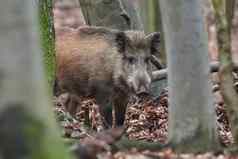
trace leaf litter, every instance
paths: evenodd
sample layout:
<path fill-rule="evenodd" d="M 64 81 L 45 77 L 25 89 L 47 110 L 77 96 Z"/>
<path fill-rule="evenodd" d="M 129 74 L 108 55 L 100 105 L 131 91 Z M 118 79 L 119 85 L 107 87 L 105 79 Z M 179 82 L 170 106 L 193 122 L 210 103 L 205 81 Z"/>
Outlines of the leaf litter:
<path fill-rule="evenodd" d="M 99 111 L 99 107 L 93 98 L 84 98 L 80 104 L 75 116 L 73 118 L 65 109 L 65 105 L 67 98 L 67 93 L 54 98 L 55 112 L 57 119 L 62 129 L 62 137 L 73 140 L 71 146 L 74 153 L 81 158 L 96 159 L 96 158 L 115 159 L 122 159 L 139 158 L 143 159 L 156 158 L 172 159 L 177 158 L 185 159 L 189 158 L 194 159 L 229 159 L 233 157 L 220 153 L 219 155 L 212 152 L 208 152 L 204 154 L 176 154 L 169 148 L 158 151 L 145 150 L 139 150 L 135 148 L 131 148 L 125 151 L 115 150 L 115 143 L 123 136 L 127 137 L 130 140 L 153 142 L 158 142 L 162 144 L 166 143 L 168 135 L 168 91 L 166 87 L 158 97 L 146 96 L 132 98 L 131 102 L 128 103 L 125 120 L 123 128 L 118 128 L 106 129 L 103 120 L 104 120 Z M 221 144 L 226 147 L 233 143 L 233 139 L 223 99 L 219 89 L 214 85 L 214 94 L 215 102 L 214 104 L 217 116 L 217 124 L 218 136 Z"/>

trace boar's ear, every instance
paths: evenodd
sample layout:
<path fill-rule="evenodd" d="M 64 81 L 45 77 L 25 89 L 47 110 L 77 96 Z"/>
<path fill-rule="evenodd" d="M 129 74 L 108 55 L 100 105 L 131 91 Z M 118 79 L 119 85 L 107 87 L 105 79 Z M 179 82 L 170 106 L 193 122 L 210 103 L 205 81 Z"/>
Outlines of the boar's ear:
<path fill-rule="evenodd" d="M 129 38 L 126 36 L 125 32 L 121 32 L 123 31 L 116 33 L 116 38 L 115 36 L 116 43 L 116 47 L 117 45 L 118 50 L 120 53 L 124 53 L 129 42 Z"/>
<path fill-rule="evenodd" d="M 155 55 L 160 53 L 159 49 L 160 41 L 160 34 L 159 32 L 155 32 L 150 34 L 145 38 L 147 39 L 150 46 L 151 54 Z"/>

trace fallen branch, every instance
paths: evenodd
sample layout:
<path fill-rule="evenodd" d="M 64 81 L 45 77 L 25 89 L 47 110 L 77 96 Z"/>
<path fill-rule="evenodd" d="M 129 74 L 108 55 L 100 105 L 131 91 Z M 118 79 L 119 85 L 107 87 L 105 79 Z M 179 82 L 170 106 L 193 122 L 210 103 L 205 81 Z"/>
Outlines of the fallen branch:
<path fill-rule="evenodd" d="M 153 78 L 153 82 L 165 79 L 167 79 L 167 69 L 165 68 L 166 69 L 157 70 L 159 71 L 154 71 L 152 74 Z M 219 67 L 220 65 L 218 61 L 214 61 L 210 63 L 210 71 L 211 73 L 216 72 L 220 71 L 219 70 Z"/>
<path fill-rule="evenodd" d="M 153 82 L 165 79 L 167 79 L 167 69 L 165 68 L 166 69 L 162 69 L 157 71 L 153 71 L 152 76 Z"/>

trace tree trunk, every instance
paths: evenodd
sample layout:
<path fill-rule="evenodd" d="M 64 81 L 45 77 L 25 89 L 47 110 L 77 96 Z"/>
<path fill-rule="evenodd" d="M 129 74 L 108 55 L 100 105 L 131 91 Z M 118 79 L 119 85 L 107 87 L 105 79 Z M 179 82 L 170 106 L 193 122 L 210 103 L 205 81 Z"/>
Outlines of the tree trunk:
<path fill-rule="evenodd" d="M 165 41 L 167 53 L 168 69 L 169 101 L 169 141 L 175 145 L 176 145 L 175 150 L 179 152 L 201 152 L 211 150 L 217 146 L 217 139 L 215 121 L 215 111 L 213 106 L 212 89 L 209 77 L 209 64 L 207 40 L 207 36 L 205 33 L 200 1 L 194 0 L 169 0 L 160 2 L 161 11 L 165 36 Z"/>
<path fill-rule="evenodd" d="M 219 49 L 220 54 L 219 55 L 221 66 L 220 73 L 219 71 L 220 81 L 220 85 L 222 94 L 224 98 L 224 101 L 226 105 L 228 110 L 228 114 L 231 124 L 232 133 L 234 137 L 235 143 L 234 149 L 232 150 L 238 153 L 238 101 L 238 97 L 233 86 L 233 82 L 232 71 L 233 70 L 231 50 L 231 42 L 230 29 L 229 24 L 231 24 L 229 21 L 231 20 L 229 15 L 227 15 L 226 8 L 229 4 L 224 1 L 220 0 L 213 0 L 213 3 L 215 10 L 217 22 L 217 26 L 218 30 L 217 30 Z"/>
<path fill-rule="evenodd" d="M 165 51 L 163 34 L 161 17 L 160 13 L 160 9 L 159 2 L 158 0 L 140 0 L 139 3 L 139 10 L 143 24 L 145 32 L 148 33 L 154 32 L 156 31 L 160 31 L 161 33 L 161 35 L 160 56 L 161 59 L 163 64 L 166 64 L 166 58 Z"/>
<path fill-rule="evenodd" d="M 143 25 L 142 20 L 138 11 L 139 7 L 137 3 L 139 3 L 135 0 L 121 0 L 122 4 L 122 5 L 125 9 L 125 10 L 128 14 L 131 20 L 131 28 L 129 29 L 136 30 L 144 30 L 144 26 Z"/>
<path fill-rule="evenodd" d="M 63 27 L 77 28 L 80 26 L 85 25 L 85 21 L 83 16 L 82 13 L 79 2 L 78 0 L 54 0 L 54 10 L 53 8 L 54 16 L 54 27 L 57 34 L 57 30 L 62 28 Z"/>
<path fill-rule="evenodd" d="M 82 11 L 87 25 L 101 26 L 105 26 L 111 28 L 123 30 L 127 30 L 131 28 L 132 24 L 131 20 L 128 14 L 125 10 L 122 4 L 121 0 L 107 1 L 109 0 L 100 0 L 94 1 L 96 0 L 79 0 Z"/>
<path fill-rule="evenodd" d="M 204 0 L 202 1 L 203 5 L 203 12 L 205 19 L 205 26 L 208 33 L 208 47 L 210 59 L 212 61 L 217 61 L 219 60 L 218 55 L 218 51 L 217 34 L 216 22 L 214 10 L 212 3 L 212 0 Z"/>
<path fill-rule="evenodd" d="M 238 71 L 238 1 L 236 0 L 234 6 L 233 12 L 232 16 L 233 15 L 231 23 L 231 47 L 232 57 L 233 65 L 235 68 L 237 73 Z"/>
<path fill-rule="evenodd" d="M 161 28 L 157 28 L 156 21 L 158 19 L 159 19 L 157 14 L 156 13 L 155 8 L 157 8 L 156 3 L 159 1 L 155 0 L 149 0 L 151 1 L 145 0 L 140 0 L 139 3 L 140 7 L 139 9 L 142 20 L 144 27 L 145 32 L 147 33 L 152 32 Z"/>
<path fill-rule="evenodd" d="M 52 1 L 50 0 L 40 0 L 38 1 L 39 9 L 39 13 L 40 27 L 41 35 L 42 49 L 44 57 L 44 63 L 48 82 L 52 87 L 55 76 L 55 52 L 54 43 L 55 39 L 54 32 L 53 14 L 52 9 Z"/>
<path fill-rule="evenodd" d="M 38 159 L 61 159 L 67 159 L 70 157 L 60 141 L 59 132 L 56 128 L 56 124 L 54 119 L 53 112 L 50 106 L 44 81 L 44 76 L 41 61 L 42 63 L 38 36 L 37 19 L 37 5 L 35 1 L 29 0 L 18 1 L 14 0 L 0 1 L 0 46 L 1 50 L 0 65 L 0 141 L 0 158 L 15 159 L 25 158 Z"/>

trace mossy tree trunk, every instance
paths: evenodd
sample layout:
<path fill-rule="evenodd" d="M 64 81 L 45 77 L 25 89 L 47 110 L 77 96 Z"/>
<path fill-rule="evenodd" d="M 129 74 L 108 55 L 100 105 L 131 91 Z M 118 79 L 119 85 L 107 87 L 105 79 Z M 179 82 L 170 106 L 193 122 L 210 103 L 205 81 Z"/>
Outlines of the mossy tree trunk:
<path fill-rule="evenodd" d="M 52 108 L 49 101 L 48 94 L 46 90 L 42 64 L 42 57 L 40 51 L 39 38 L 38 34 L 39 32 L 38 28 L 36 3 L 31 0 L 24 0 L 18 1 L 14 0 L 0 1 L 0 47 L 1 51 L 0 64 L 0 138 L 0 158 L 11 159 L 29 158 L 34 159 L 69 159 L 70 157 L 60 140 L 59 131 L 56 127 L 56 123 L 53 114 Z"/>
<path fill-rule="evenodd" d="M 213 105 L 212 90 L 211 83 L 209 77 L 209 69 L 208 42 L 202 15 L 202 10 L 200 1 L 194 0 L 186 1 L 188 0 L 168 0 L 164 1 L 162 0 L 160 3 L 165 39 L 167 54 L 168 76 L 169 100 L 169 142 L 175 145 L 175 150 L 179 152 L 202 152 L 212 150 L 218 146 L 215 122 L 215 109 Z"/>
<path fill-rule="evenodd" d="M 140 0 L 139 3 L 139 10 L 142 20 L 144 27 L 145 32 L 149 33 L 154 31 L 162 29 L 159 27 L 161 23 L 160 22 L 160 18 L 158 14 L 156 14 L 160 11 L 159 6 L 159 1 L 157 0 L 149 0 L 151 1 L 145 0 Z"/>
<path fill-rule="evenodd" d="M 215 17 L 214 8 L 212 4 L 212 0 L 202 0 L 203 8 L 203 15 L 205 19 L 205 26 L 208 33 L 208 46 L 210 58 L 211 61 L 219 61 L 218 55 L 218 51 L 217 34 L 216 21 Z"/>
<path fill-rule="evenodd" d="M 233 10 L 231 25 L 231 45 L 232 59 L 234 67 L 234 69 L 235 69 L 237 73 L 238 71 L 238 1 L 236 0 L 237 1 L 232 0 L 234 1 L 233 6 L 234 7 Z"/>
<path fill-rule="evenodd" d="M 39 10 L 39 14 L 40 28 L 41 36 L 42 48 L 44 60 L 44 65 L 45 67 L 47 80 L 50 86 L 52 86 L 55 78 L 55 49 L 54 42 L 55 42 L 53 17 L 52 6 L 52 0 L 39 0 L 38 2 Z"/>
<path fill-rule="evenodd" d="M 238 95 L 233 86 L 233 81 L 232 72 L 233 68 L 231 50 L 231 26 L 232 14 L 234 14 L 227 10 L 232 10 L 234 9 L 227 7 L 230 6 L 231 8 L 230 2 L 221 0 L 213 0 L 213 4 L 215 9 L 215 13 L 217 21 L 217 30 L 219 50 L 219 57 L 221 65 L 221 68 L 219 74 L 221 91 L 224 98 L 225 103 L 227 107 L 228 113 L 229 118 L 231 123 L 231 127 L 235 142 L 235 145 L 233 150 L 237 153 L 238 153 Z"/>

